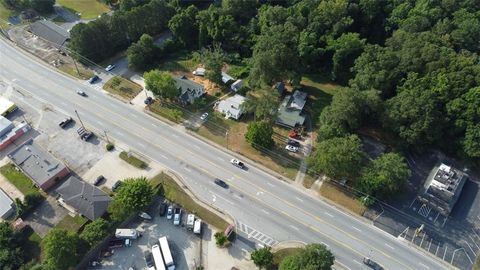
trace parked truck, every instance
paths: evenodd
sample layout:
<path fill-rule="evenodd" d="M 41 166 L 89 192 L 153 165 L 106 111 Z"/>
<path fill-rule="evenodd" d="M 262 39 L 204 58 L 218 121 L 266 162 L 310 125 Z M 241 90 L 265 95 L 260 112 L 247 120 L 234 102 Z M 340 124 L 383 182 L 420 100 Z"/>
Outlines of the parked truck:
<path fill-rule="evenodd" d="M 115 236 L 116 238 L 121 239 L 136 239 L 140 237 L 141 235 L 137 230 L 133 229 L 116 229 Z"/>
<path fill-rule="evenodd" d="M 126 247 L 131 246 L 131 239 L 112 239 L 114 240 L 109 241 L 108 248 L 111 249 L 120 248 L 126 246 Z"/>

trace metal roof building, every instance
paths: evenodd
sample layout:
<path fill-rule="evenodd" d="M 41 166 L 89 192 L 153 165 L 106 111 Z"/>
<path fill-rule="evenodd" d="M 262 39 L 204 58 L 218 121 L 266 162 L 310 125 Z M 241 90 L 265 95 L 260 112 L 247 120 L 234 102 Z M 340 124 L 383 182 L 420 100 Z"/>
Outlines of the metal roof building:
<path fill-rule="evenodd" d="M 33 140 L 30 139 L 11 152 L 8 156 L 14 164 L 24 172 L 34 183 L 37 186 L 43 190 L 47 190 L 67 175 L 69 174 L 69 170 L 65 165 L 39 146 L 35 144 Z"/>
<path fill-rule="evenodd" d="M 91 220 L 101 217 L 105 212 L 112 199 L 105 192 L 90 184 L 75 177 L 71 176 L 59 187 L 55 190 L 60 194 L 61 198 L 60 202 L 66 204 L 72 208 L 78 213 Z"/>
<path fill-rule="evenodd" d="M 70 38 L 70 34 L 63 28 L 50 21 L 46 20 L 40 20 L 31 24 L 29 27 L 30 32 L 50 42 L 54 46 L 58 48 L 62 47 L 65 43 Z"/>

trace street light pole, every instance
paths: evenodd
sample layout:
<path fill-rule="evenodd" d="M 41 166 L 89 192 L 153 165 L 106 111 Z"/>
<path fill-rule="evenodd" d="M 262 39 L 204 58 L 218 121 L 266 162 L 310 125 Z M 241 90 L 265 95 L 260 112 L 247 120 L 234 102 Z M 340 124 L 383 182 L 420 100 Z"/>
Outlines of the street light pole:
<path fill-rule="evenodd" d="M 82 128 L 86 129 L 85 128 L 84 125 L 76 109 L 75 112 L 81 124 Z"/>
<path fill-rule="evenodd" d="M 107 134 L 106 130 L 104 130 L 104 133 L 108 144 L 110 144 Z"/>

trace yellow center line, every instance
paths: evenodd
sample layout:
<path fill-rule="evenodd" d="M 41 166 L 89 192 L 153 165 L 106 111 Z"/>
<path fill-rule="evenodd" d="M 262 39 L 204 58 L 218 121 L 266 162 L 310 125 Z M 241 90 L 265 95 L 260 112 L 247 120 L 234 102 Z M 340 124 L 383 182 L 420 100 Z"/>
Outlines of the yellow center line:
<path fill-rule="evenodd" d="M 232 174 L 239 179 L 249 183 L 258 189 L 285 203 L 291 207 L 298 210 L 306 215 L 311 217 L 322 223 L 323 223 L 343 233 L 349 237 L 369 247 L 370 249 L 375 250 L 382 254 L 386 257 L 400 264 L 409 269 L 413 269 L 381 250 L 360 239 L 348 232 L 328 222 L 317 216 L 305 211 L 303 209 L 257 185 L 251 181 L 231 172 L 209 160 L 205 159 L 201 156 L 193 152 L 189 149 L 180 144 L 178 144 L 166 137 L 161 135 L 150 129 L 140 125 L 128 118 L 123 116 L 96 102 L 91 99 L 87 98 L 83 100 L 88 103 L 92 103 L 97 106 L 124 120 L 123 125 L 132 125 L 153 133 L 170 143 L 184 149 L 184 151 L 209 163 L 216 168 L 229 174 Z M 281 210 L 262 202 L 266 206 L 275 211 L 282 214 L 314 231 L 323 235 L 329 239 L 360 255 L 364 256 L 357 251 L 353 250 L 351 247 L 336 239 L 330 237 L 316 228 L 296 219 L 289 214 Z M 124 131 L 130 132 L 131 131 L 121 126 L 104 117 L 95 110 L 93 114 Z M 147 143 L 152 144 L 163 151 L 167 152 L 173 156 L 173 153 L 166 151 L 159 144 L 149 141 L 134 133 L 134 136 Z M 210 173 L 206 169 L 192 165 L 191 166 L 203 171 L 215 178 L 215 176 Z M 69 98 L 62 93 L 55 93 L 65 98 Z M 261 202 L 259 199 L 246 194 L 248 196 L 260 202 Z M 182 157 L 176 156 L 180 160 L 187 162 Z M 238 186 L 233 185 L 236 189 L 241 190 Z"/>

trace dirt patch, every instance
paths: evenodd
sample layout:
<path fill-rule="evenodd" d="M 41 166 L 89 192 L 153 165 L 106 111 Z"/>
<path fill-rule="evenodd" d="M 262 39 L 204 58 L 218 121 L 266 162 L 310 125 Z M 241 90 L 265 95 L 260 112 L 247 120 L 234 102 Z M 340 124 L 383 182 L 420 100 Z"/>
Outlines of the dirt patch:
<path fill-rule="evenodd" d="M 75 61 L 69 56 L 55 47 L 49 42 L 27 31 L 25 26 L 12 28 L 8 33 L 9 37 L 19 46 L 38 57 L 47 63 L 72 76 L 82 79 L 87 79 L 93 76 L 93 72 L 81 64 Z"/>

